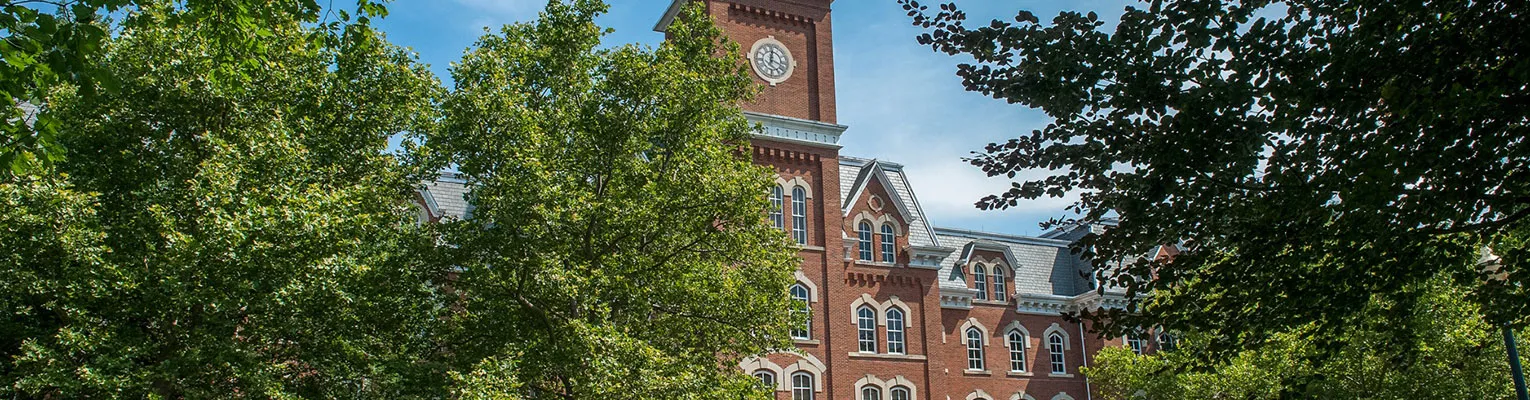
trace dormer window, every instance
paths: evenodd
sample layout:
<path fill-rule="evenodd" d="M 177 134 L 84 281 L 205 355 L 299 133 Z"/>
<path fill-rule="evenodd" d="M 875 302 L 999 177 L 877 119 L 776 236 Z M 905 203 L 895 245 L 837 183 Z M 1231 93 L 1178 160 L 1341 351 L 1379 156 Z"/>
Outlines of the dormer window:
<path fill-rule="evenodd" d="M 974 289 L 976 289 L 975 300 L 987 300 L 987 275 L 986 268 L 981 264 L 976 264 L 973 268 Z"/>
<path fill-rule="evenodd" d="M 895 255 L 895 236 L 894 229 L 890 223 L 884 223 L 881 228 L 881 249 L 882 261 L 891 264 L 896 264 Z"/>
<path fill-rule="evenodd" d="M 994 265 L 992 269 L 992 285 L 993 293 L 992 297 L 994 301 L 1006 301 L 1005 278 L 1004 269 L 998 265 Z"/>
<path fill-rule="evenodd" d="M 859 259 L 865 261 L 872 261 L 873 252 L 872 247 L 872 226 L 870 222 L 863 221 L 858 224 L 859 254 Z"/>

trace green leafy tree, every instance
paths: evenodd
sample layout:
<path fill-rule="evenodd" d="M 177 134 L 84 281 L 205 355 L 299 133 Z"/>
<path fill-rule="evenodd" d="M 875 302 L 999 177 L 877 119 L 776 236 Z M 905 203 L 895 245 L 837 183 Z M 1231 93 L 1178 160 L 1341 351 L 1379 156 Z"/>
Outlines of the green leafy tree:
<path fill-rule="evenodd" d="M 1404 309 L 1368 309 L 1369 300 L 1378 295 L 1403 304 L 1419 301 L 1408 288 L 1443 273 L 1467 282 L 1479 278 L 1473 262 L 1487 246 L 1503 256 L 1506 280 L 1475 286 L 1468 297 L 1481 306 L 1489 321 L 1522 327 L 1530 322 L 1530 249 L 1530 140 L 1530 14 L 1511 1 L 1166 0 L 1126 8 L 1112 30 L 1096 13 L 1063 12 L 1047 23 L 1022 10 L 1013 19 L 969 27 L 955 4 L 932 11 L 915 1 L 901 0 L 916 24 L 928 30 L 917 39 L 941 52 L 972 57 L 957 69 L 967 89 L 1043 111 L 1056 120 L 1043 128 L 987 147 L 969 160 L 992 176 L 1013 176 L 1020 171 L 1043 168 L 1053 172 L 977 202 L 980 208 L 1002 210 L 1024 199 L 1079 193 L 1072 209 L 1080 219 L 1120 218 L 1118 227 L 1080 242 L 1108 280 L 1135 295 L 1132 307 L 1092 315 L 1110 333 L 1162 323 L 1176 330 L 1207 333 L 1206 354 L 1225 357 L 1311 323 L 1317 331 L 1332 332 L 1379 313 L 1395 322 L 1397 343 L 1412 343 Z M 1149 258 L 1117 268 L 1106 261 L 1133 258 L 1160 244 L 1184 244 L 1189 250 L 1169 263 Z"/>
<path fill-rule="evenodd" d="M 443 223 L 450 261 L 458 270 L 453 286 L 462 292 L 461 313 L 454 318 L 453 355 L 459 357 L 455 393 L 465 398 L 579 399 L 588 398 L 654 399 L 767 397 L 752 379 L 735 370 L 739 357 L 789 347 L 790 301 L 785 293 L 797 261 L 787 239 L 764 220 L 770 171 L 752 164 L 747 149 L 751 130 L 737 106 L 756 90 L 739 60 L 737 46 L 726 40 L 696 3 L 687 7 L 659 47 L 599 47 L 606 30 L 593 21 L 607 7 L 599 1 L 551 1 L 538 22 L 510 25 L 484 37 L 451 69 L 457 87 L 444 104 L 445 125 L 426 141 L 429 151 L 454 165 L 470 186 L 471 219 Z"/>
<path fill-rule="evenodd" d="M 73 155 L 57 163 L 0 180 L 0 372 L 0 394 L 13 398 L 377 398 L 444 395 L 444 369 L 432 362 L 440 305 L 436 284 L 446 275 L 421 258 L 436 244 L 409 203 L 421 176 L 385 151 L 389 137 L 399 132 L 426 132 L 434 125 L 435 103 L 444 92 L 434 77 L 410 55 L 364 25 L 348 25 L 337 32 L 308 24 L 302 15 L 273 14 L 263 27 L 270 42 L 250 63 L 227 63 L 242 56 L 237 48 L 220 48 L 218 28 L 173 22 L 194 11 L 168 5 L 133 10 L 131 23 L 107 44 L 98 67 L 119 78 L 119 89 L 87 97 L 70 88 L 55 88 L 44 101 L 67 130 L 58 139 Z"/>
<path fill-rule="evenodd" d="M 180 9 L 174 16 L 152 22 L 200 31 L 212 44 L 209 48 L 225 64 L 268 65 L 264 56 L 278 40 L 270 28 L 294 18 L 304 22 L 323 25 L 333 30 L 351 22 L 350 15 L 343 10 L 323 10 L 315 0 L 0 0 L 0 85 L 0 157 L 0 167 L 20 173 L 37 165 L 61 160 L 66 152 L 59 137 L 69 131 L 53 112 L 53 107 L 44 101 L 51 91 L 64 89 L 86 98 L 118 89 L 119 81 L 111 69 L 102 67 L 103 43 L 113 29 L 143 28 L 139 19 L 127 18 L 114 25 L 105 15 L 171 4 Z M 385 0 L 356 0 L 356 23 L 366 25 L 372 17 L 386 16 Z M 236 69 L 221 69 L 215 72 L 238 73 Z"/>
<path fill-rule="evenodd" d="M 1467 290 L 1456 284 L 1438 280 L 1424 284 L 1415 306 L 1409 308 L 1409 328 L 1419 333 L 1413 346 L 1420 350 L 1406 363 L 1396 363 L 1395 358 L 1405 358 L 1388 342 L 1392 337 L 1379 327 L 1390 322 L 1379 311 L 1399 306 L 1378 297 L 1366 306 L 1379 313 L 1336 331 L 1318 331 L 1314 324 L 1276 334 L 1260 348 L 1243 351 L 1205 370 L 1193 357 L 1196 348 L 1207 343 L 1205 335 L 1188 332 L 1181 342 L 1183 350 L 1139 356 L 1124 348 L 1104 348 L 1084 371 L 1104 399 L 1156 399 L 1160 400 L 1317 398 L 1330 399 L 1396 399 L 1441 398 L 1510 399 L 1514 393 L 1511 383 L 1502 377 L 1508 372 L 1497 327 L 1483 322 L 1476 305 L 1464 300 Z M 1319 342 L 1307 338 L 1316 336 L 1332 336 L 1334 347 L 1326 358 Z"/>

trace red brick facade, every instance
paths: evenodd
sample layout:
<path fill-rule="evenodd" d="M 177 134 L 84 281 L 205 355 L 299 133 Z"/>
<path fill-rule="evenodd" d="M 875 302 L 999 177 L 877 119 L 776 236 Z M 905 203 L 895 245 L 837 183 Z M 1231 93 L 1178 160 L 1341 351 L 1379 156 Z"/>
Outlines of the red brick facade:
<path fill-rule="evenodd" d="M 719 26 L 748 53 L 756 42 L 771 37 L 784 45 L 792 57 L 793 71 L 789 77 L 765 88 L 756 101 L 743 107 L 768 129 L 777 116 L 806 127 L 786 128 L 776 135 L 761 134 L 754 142 L 754 160 L 775 169 L 783 186 L 785 230 L 793 230 L 792 188 L 802 186 L 807 192 L 807 243 L 800 249 L 802 286 L 809 289 L 812 320 L 809 338 L 797 341 L 801 354 L 783 353 L 745 361 L 740 367 L 751 373 L 768 373 L 776 383 L 777 399 L 864 399 L 863 389 L 869 389 L 881 400 L 933 400 L 1090 399 L 1087 379 L 1078 371 L 1101 346 L 1123 346 L 1122 340 L 1103 340 L 1087 332 L 1087 326 L 1062 320 L 1057 311 L 1105 303 L 1078 275 L 1084 265 L 1065 250 L 1072 231 L 1037 238 L 1017 237 L 930 228 L 898 164 L 840 156 L 837 135 L 846 128 L 836 124 L 830 12 L 831 0 L 704 0 Z M 863 307 L 875 312 L 875 351 L 860 351 L 857 309 Z M 893 309 L 902 316 L 904 343 L 901 354 L 889 349 L 889 313 Z M 979 332 L 983 368 L 969 368 L 967 330 Z M 858 226 L 863 220 L 873 227 L 870 260 L 861 260 Z M 1022 370 L 1012 369 L 1009 332 L 1017 332 L 1024 343 Z M 894 261 L 884 261 L 881 230 L 886 223 L 895 231 Z M 1049 337 L 1060 337 L 1064 371 L 1054 374 Z M 794 389 L 796 374 L 812 378 L 812 395 Z M 982 264 L 986 273 L 983 288 L 976 288 L 975 266 Z M 1002 280 L 1003 301 L 995 299 L 993 281 Z"/>

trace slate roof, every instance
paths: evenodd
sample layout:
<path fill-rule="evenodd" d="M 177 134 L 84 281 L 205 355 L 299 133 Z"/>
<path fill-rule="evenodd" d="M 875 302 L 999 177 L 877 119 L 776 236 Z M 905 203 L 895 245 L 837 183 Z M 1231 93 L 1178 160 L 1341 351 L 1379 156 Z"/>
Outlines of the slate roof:
<path fill-rule="evenodd" d="M 965 277 L 958 270 L 958 265 L 964 265 L 974 246 L 982 245 L 985 250 L 1002 249 L 1011 264 L 1013 281 L 1017 293 L 1046 294 L 1062 296 L 1074 296 L 1089 291 L 1088 282 L 1080 276 L 1080 272 L 1089 270 L 1090 265 L 1068 249 L 1069 241 L 1037 237 L 990 233 L 950 228 L 934 228 L 940 242 L 948 246 L 962 248 L 941 262 L 941 288 L 966 287 Z"/>
<path fill-rule="evenodd" d="M 423 182 L 421 194 L 433 214 L 443 217 L 451 217 L 459 219 L 465 219 L 470 216 L 471 207 L 467 199 L 469 192 L 466 181 L 453 172 L 442 172 L 439 178 L 433 181 Z"/>

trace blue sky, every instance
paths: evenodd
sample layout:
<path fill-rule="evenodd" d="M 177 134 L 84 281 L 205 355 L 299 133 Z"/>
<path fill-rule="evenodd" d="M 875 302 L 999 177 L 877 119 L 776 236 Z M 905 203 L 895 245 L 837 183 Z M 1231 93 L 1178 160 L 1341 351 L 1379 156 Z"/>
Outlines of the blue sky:
<path fill-rule="evenodd" d="M 960 159 L 988 144 L 1039 128 L 1051 121 L 1043 113 L 964 91 L 953 71 L 961 59 L 934 52 L 913 41 L 920 30 L 913 26 L 896 0 L 838 0 L 832 6 L 839 123 L 850 126 L 842 140 L 842 154 L 903 163 L 915 191 L 931 222 L 938 226 L 1027 235 L 1040 234 L 1038 222 L 1063 215 L 1071 199 L 1037 199 L 1003 211 L 980 211 L 972 206 L 978 198 L 1007 189 L 1009 180 L 989 177 Z M 538 0 L 398 0 L 389 4 L 390 16 L 377 24 L 393 43 L 412 48 L 450 86 L 449 66 L 489 27 L 534 19 L 546 1 Z M 1133 0 L 1064 0 L 1034 1 L 957 1 L 972 20 L 985 21 L 995 18 L 1010 20 L 1017 10 L 1028 9 L 1045 21 L 1061 10 L 1094 11 L 1109 23 Z M 635 43 L 657 45 L 663 36 L 651 29 L 670 1 L 666 0 L 608 0 L 612 10 L 598 21 L 616 31 L 604 40 L 609 44 Z"/>

